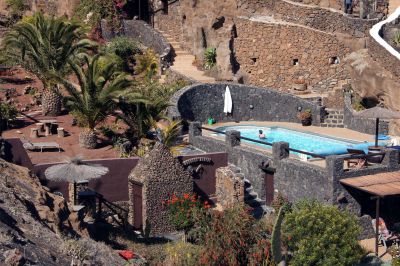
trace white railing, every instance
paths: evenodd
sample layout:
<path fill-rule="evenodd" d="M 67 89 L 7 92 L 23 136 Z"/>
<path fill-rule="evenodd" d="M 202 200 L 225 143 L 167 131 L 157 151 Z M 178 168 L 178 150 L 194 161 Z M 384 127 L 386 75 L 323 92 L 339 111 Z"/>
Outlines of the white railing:
<path fill-rule="evenodd" d="M 375 39 L 375 41 L 383 47 L 391 54 L 399 60 L 400 60 L 400 53 L 396 50 L 388 43 L 381 37 L 379 33 L 382 27 L 382 26 L 395 20 L 400 16 L 400 7 L 397 8 L 397 9 L 384 20 L 376 24 L 370 29 L 370 33 L 371 37 Z"/>

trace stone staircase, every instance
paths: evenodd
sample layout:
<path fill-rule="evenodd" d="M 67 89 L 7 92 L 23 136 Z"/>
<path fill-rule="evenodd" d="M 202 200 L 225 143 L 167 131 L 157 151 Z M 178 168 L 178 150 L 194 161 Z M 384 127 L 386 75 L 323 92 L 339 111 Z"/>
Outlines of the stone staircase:
<path fill-rule="evenodd" d="M 343 128 L 344 126 L 343 120 L 344 118 L 344 111 L 341 109 L 327 109 L 325 110 L 327 114 L 325 117 L 324 121 L 325 122 L 321 124 L 321 127 L 326 127 Z"/>
<path fill-rule="evenodd" d="M 198 69 L 193 64 L 195 57 L 191 54 L 183 49 L 180 43 L 175 40 L 168 32 L 162 31 L 156 28 L 167 40 L 170 43 L 172 48 L 175 55 L 174 61 L 171 69 L 177 72 L 182 75 L 194 80 L 198 81 L 200 83 L 214 83 L 215 79 L 211 77 L 205 75 L 205 72 Z"/>
<path fill-rule="evenodd" d="M 252 215 L 256 218 L 260 218 L 265 214 L 273 212 L 273 208 L 266 206 L 266 202 L 260 198 L 259 197 L 257 192 L 255 192 L 254 188 L 249 180 L 245 178 L 243 173 L 242 173 L 240 168 L 232 164 L 229 164 L 230 169 L 243 178 L 244 186 L 245 189 L 244 194 L 244 203 L 253 209 L 252 211 Z"/>

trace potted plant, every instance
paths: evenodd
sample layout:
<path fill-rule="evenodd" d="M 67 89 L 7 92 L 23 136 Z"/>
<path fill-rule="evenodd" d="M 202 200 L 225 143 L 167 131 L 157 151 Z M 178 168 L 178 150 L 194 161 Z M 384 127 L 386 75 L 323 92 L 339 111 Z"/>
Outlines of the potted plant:
<path fill-rule="evenodd" d="M 311 110 L 309 109 L 307 109 L 303 111 L 298 113 L 297 115 L 298 119 L 302 120 L 301 121 L 303 126 L 310 126 L 311 124 L 312 119 Z"/>
<path fill-rule="evenodd" d="M 215 123 L 215 119 L 210 116 L 209 117 L 207 120 L 208 125 L 213 125 Z"/>

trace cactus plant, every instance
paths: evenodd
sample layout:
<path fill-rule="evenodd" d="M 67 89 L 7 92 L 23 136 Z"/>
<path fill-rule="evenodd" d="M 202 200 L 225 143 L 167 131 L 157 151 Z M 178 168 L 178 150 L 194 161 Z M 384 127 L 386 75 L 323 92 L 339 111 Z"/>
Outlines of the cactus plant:
<path fill-rule="evenodd" d="M 281 228 L 284 216 L 285 210 L 285 206 L 282 206 L 279 210 L 277 218 L 273 227 L 271 243 L 271 250 L 273 258 L 275 262 L 275 263 L 279 263 L 282 259 L 281 246 Z"/>

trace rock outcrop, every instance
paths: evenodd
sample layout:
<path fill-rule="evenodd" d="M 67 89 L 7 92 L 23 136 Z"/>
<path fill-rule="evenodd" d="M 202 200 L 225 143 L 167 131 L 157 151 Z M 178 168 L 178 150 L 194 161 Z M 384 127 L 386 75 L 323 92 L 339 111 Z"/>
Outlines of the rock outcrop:
<path fill-rule="evenodd" d="M 0 159 L 0 264 L 13 265 L 119 265 L 123 262 L 115 252 L 105 245 L 84 237 L 87 233 L 85 227 L 77 213 L 71 213 L 66 203 L 62 197 L 53 194 L 40 184 L 39 180 L 31 176 L 27 169 L 6 162 Z"/>

